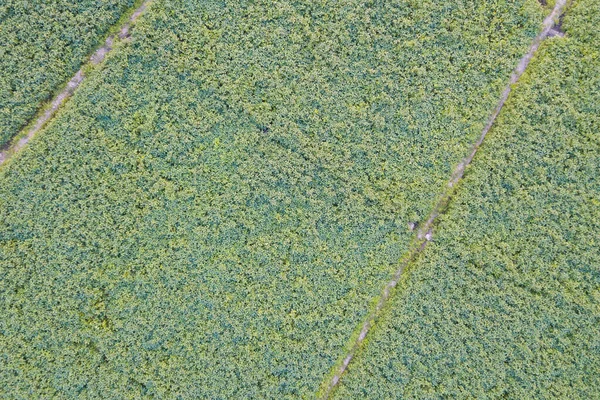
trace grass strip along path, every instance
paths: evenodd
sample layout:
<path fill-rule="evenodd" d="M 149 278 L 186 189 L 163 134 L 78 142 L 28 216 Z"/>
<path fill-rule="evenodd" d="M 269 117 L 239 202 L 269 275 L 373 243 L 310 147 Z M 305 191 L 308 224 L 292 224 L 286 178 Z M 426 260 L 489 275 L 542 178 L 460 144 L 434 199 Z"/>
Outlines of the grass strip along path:
<path fill-rule="evenodd" d="M 24 127 L 31 120 L 41 107 L 41 103 L 47 100 L 68 80 L 72 77 L 95 47 L 102 41 L 109 30 L 134 3 L 134 0 L 81 0 L 73 1 L 57 0 L 47 1 L 3 0 L 0 4 L 0 149 Z"/>
<path fill-rule="evenodd" d="M 273 2 L 155 1 L 134 26 L 130 41 L 117 44 L 96 73 L 90 75 L 46 128 L 0 169 L 0 292 L 7 294 L 0 299 L 0 388 L 9 388 L 18 395 L 124 397 L 150 395 L 159 397 L 262 398 L 312 397 L 349 342 L 349 334 L 364 319 L 370 304 L 393 273 L 413 234 L 407 225 L 427 216 L 453 169 L 480 133 L 513 68 L 539 30 L 544 12 L 535 1 L 493 2 L 458 1 L 453 3 L 398 1 L 379 3 L 347 2 Z"/>
<path fill-rule="evenodd" d="M 600 390 L 600 259 L 598 236 L 600 225 L 600 55 L 596 45 L 599 39 L 600 3 L 596 0 L 580 0 L 573 3 L 564 19 L 565 36 L 547 40 L 512 94 L 440 221 L 433 240 L 409 268 L 386 311 L 377 322 L 365 345 L 342 378 L 333 398 L 428 398 L 432 397 L 485 398 L 596 398 Z"/>

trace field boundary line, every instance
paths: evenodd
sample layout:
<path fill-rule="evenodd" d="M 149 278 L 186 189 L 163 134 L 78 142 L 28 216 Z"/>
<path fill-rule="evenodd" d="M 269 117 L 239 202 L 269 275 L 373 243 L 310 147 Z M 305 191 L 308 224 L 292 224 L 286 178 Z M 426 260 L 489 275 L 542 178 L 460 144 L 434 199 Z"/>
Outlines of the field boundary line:
<path fill-rule="evenodd" d="M 470 152 L 455 168 L 440 198 L 427 219 L 419 228 L 411 246 L 407 253 L 400 261 L 400 265 L 390 281 L 386 284 L 377 301 L 375 307 L 371 310 L 362 324 L 362 328 L 351 342 L 350 348 L 347 352 L 342 361 L 337 363 L 331 372 L 327 374 L 316 396 L 321 399 L 328 399 L 331 395 L 372 328 L 376 319 L 390 298 L 393 290 L 398 284 L 407 266 L 421 253 L 433 236 L 433 227 L 437 219 L 445 210 L 458 184 L 495 122 L 510 94 L 513 86 L 517 83 L 527 68 L 542 42 L 547 38 L 563 13 L 568 0 L 557 0 L 550 14 L 542 21 L 542 29 L 532 42 L 527 52 L 521 59 L 513 71 L 506 87 L 502 93 L 498 102 L 476 142 L 472 144 Z"/>
<path fill-rule="evenodd" d="M 138 6 L 131 11 L 124 13 L 124 15 L 130 14 L 123 24 L 121 20 L 108 31 L 114 30 L 118 26 L 118 33 L 110 34 L 99 48 L 97 48 L 89 58 L 66 84 L 66 86 L 46 105 L 42 106 L 40 110 L 28 125 L 13 137 L 4 148 L 0 147 L 0 166 L 25 147 L 36 134 L 45 127 L 48 122 L 55 116 L 58 111 L 69 99 L 84 80 L 86 76 L 86 71 L 102 62 L 109 53 L 113 50 L 114 46 L 118 40 L 124 41 L 129 39 L 131 27 L 144 12 L 152 0 L 143 0 Z"/>

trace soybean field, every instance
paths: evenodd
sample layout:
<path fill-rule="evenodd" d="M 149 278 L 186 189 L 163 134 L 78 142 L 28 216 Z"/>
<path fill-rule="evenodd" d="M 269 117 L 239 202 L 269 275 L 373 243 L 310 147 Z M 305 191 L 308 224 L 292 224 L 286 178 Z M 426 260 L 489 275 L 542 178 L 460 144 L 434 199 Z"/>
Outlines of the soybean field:
<path fill-rule="evenodd" d="M 600 275 L 598 245 L 600 148 L 598 139 L 599 69 L 596 27 L 600 13 L 597 0 L 572 0 L 553 31 L 561 34 L 544 40 L 432 230 L 427 233 L 427 245 L 407 268 L 357 354 L 332 390 L 322 390 L 345 358 L 382 291 L 415 246 L 420 229 L 438 203 L 456 166 L 468 155 L 495 110 L 514 69 L 538 37 L 553 4 L 543 5 L 534 0 L 496 1 L 304 1 L 152 0 L 102 62 L 86 67 L 86 79 L 34 138 L 0 165 L 0 398 L 288 398 L 591 397 L 600 390 L 598 332 Z M 28 125 L 43 102 L 68 81 L 109 33 L 116 32 L 135 6 L 132 1 L 84 1 L 61 8 L 59 0 L 38 8 L 38 31 L 17 42 L 14 27 L 25 23 L 29 2 L 13 0 L 10 7 L 0 4 L 0 91 L 0 137 L 6 144 Z M 20 62 L 32 63 L 26 80 L 18 73 Z M 38 46 L 53 54 L 36 60 Z"/>

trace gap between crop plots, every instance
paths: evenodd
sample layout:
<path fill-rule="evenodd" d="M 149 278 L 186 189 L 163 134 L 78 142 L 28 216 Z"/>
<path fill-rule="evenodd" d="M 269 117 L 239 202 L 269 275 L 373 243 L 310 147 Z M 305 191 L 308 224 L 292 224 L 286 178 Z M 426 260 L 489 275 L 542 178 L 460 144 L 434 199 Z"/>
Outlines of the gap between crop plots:
<path fill-rule="evenodd" d="M 73 18 L 72 24 L 78 24 L 77 27 L 59 25 L 59 32 L 52 29 L 49 35 L 45 29 L 45 24 L 51 23 L 44 18 L 49 18 L 46 8 L 26 16 L 15 12 L 14 7 L 6 6 L 4 13 L 14 15 L 2 22 L 0 28 L 7 31 L 4 37 L 6 58 L 0 64 L 0 72 L 4 77 L 0 92 L 0 165 L 26 145 L 45 125 L 68 99 L 85 78 L 86 70 L 100 63 L 113 48 L 115 40 L 128 39 L 130 26 L 146 8 L 148 1 L 140 4 L 129 12 L 123 12 L 124 7 L 132 4 L 126 2 L 112 10 L 109 14 L 112 18 L 105 20 L 99 17 L 104 10 L 85 9 L 85 3 L 80 4 L 85 10 L 73 9 L 72 4 L 59 6 L 50 5 L 58 8 L 60 15 L 65 14 Z M 94 24 L 81 24 L 80 19 L 86 18 L 97 23 L 102 20 L 106 24 L 99 28 L 98 36 L 111 29 L 109 24 L 115 21 L 123 13 L 125 21 L 117 26 L 118 33 L 109 35 L 102 46 L 93 53 L 88 62 L 81 67 L 51 101 L 40 108 L 40 104 L 60 85 L 68 72 L 76 66 L 80 66 L 82 55 L 89 51 L 94 42 L 88 31 L 94 32 Z M 20 30 L 15 25 L 24 25 L 29 19 L 38 17 L 42 13 L 41 21 L 37 21 L 40 31 L 34 30 L 30 37 L 23 38 Z M 49 44 L 43 45 L 41 38 L 48 38 Z M 54 13 L 49 15 L 60 20 Z M 23 12 L 28 12 L 25 5 Z M 19 133 L 22 126 L 26 127 Z M 29 65 L 23 60 L 29 60 Z M 28 2 L 16 2 L 24 4 Z M 78 31 L 84 29 L 84 33 Z"/>
<path fill-rule="evenodd" d="M 376 320 L 375 326 L 331 398 L 445 397 L 568 398 L 593 398 L 598 392 L 600 313 L 600 254 L 598 250 L 600 177 L 599 114 L 600 64 L 597 52 L 598 30 L 594 29 L 600 21 L 599 1 L 576 1 L 568 8 L 564 21 L 564 37 L 546 40 L 497 119 L 483 147 L 441 215 L 433 239 L 411 264 L 410 273 L 401 279 L 395 293 Z"/>
<path fill-rule="evenodd" d="M 377 317 L 388 301 L 393 290 L 399 282 L 408 264 L 414 261 L 419 254 L 433 237 L 433 227 L 439 215 L 443 213 L 455 190 L 455 186 L 460 182 L 466 169 L 470 164 L 489 131 L 495 122 L 511 92 L 513 87 L 520 79 L 540 45 L 556 24 L 563 11 L 567 0 L 558 0 L 552 11 L 544 20 L 541 32 L 533 41 L 527 53 L 521 58 L 501 96 L 499 101 L 480 136 L 474 144 L 468 156 L 460 162 L 453 172 L 445 191 L 426 221 L 420 225 L 416 236 L 417 242 L 401 262 L 400 267 L 385 287 L 376 305 L 362 325 L 359 333 L 347 354 L 336 369 L 331 379 L 325 384 L 322 397 L 327 398 L 338 383 L 340 378 L 367 336 Z"/>

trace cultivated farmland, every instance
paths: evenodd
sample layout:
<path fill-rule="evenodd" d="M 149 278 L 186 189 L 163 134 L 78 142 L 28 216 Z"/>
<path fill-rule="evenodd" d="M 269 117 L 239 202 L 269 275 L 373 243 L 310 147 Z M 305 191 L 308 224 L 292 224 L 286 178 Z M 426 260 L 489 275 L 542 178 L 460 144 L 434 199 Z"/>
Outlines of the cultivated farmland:
<path fill-rule="evenodd" d="M 133 0 L 84 0 L 70 1 L 58 0 L 48 1 L 2 0 L 0 4 L 0 148 L 30 121 L 41 105 L 75 73 L 96 45 L 101 42 L 108 30 L 134 2 Z"/>
<path fill-rule="evenodd" d="M 600 236 L 600 53 L 596 45 L 599 39 L 600 3 L 596 0 L 578 1 L 566 15 L 563 26 L 567 36 L 547 41 L 505 107 L 440 223 L 434 240 L 410 269 L 387 310 L 377 323 L 367 344 L 342 380 L 336 398 L 438 398 L 596 398 L 600 392 Z"/>
<path fill-rule="evenodd" d="M 436 2 L 338 3 L 244 3 L 155 1 L 134 29 L 131 42 L 122 44 L 97 74 L 90 76 L 63 111 L 28 149 L 10 160 L 0 177 L 3 292 L 10 294 L 2 300 L 5 360 L 2 380 L 26 392 L 37 385 L 43 393 L 132 395 L 144 393 L 170 397 L 179 393 L 204 397 L 280 397 L 309 396 L 339 357 L 350 336 L 411 239 L 407 224 L 426 215 L 451 169 L 481 129 L 509 73 L 538 29 L 542 10 L 533 2 L 519 2 L 491 7 L 464 1 L 442 6 Z"/>
<path fill-rule="evenodd" d="M 154 0 L 101 64 L 91 67 L 74 95 L 35 138 L 0 167 L 0 394 L 6 397 L 69 398 L 313 398 L 344 355 L 375 300 L 412 244 L 418 225 L 429 216 L 453 170 L 482 131 L 519 59 L 528 49 L 549 10 L 533 0 L 501 1 L 278 1 Z M 503 301 L 511 301 L 518 273 L 501 285 L 493 271 L 504 259 L 493 237 L 506 231 L 502 224 L 526 218 L 522 235 L 505 236 L 529 261 L 530 281 L 543 273 L 535 269 L 536 238 L 541 228 L 528 206 L 547 211 L 549 205 L 512 185 L 519 196 L 503 203 L 496 172 L 518 181 L 521 175 L 540 184 L 539 191 L 565 197 L 560 207 L 573 207 L 577 225 L 593 233 L 588 206 L 568 197 L 594 167 L 573 157 L 572 190 L 542 179 L 544 170 L 532 143 L 556 159 L 563 140 L 587 158 L 599 153 L 597 147 L 585 147 L 566 125 L 577 127 L 578 118 L 549 133 L 538 134 L 538 121 L 519 114 L 524 103 L 529 113 L 555 115 L 548 127 L 564 120 L 560 94 L 549 96 L 562 68 L 547 61 L 556 73 L 548 76 L 532 72 L 494 134 L 495 142 L 511 139 L 511 120 L 530 122 L 530 146 L 487 144 L 480 165 L 498 165 L 495 169 L 474 166 L 439 227 L 439 235 L 409 272 L 388 313 L 410 295 L 414 314 L 402 314 L 419 328 L 437 324 L 436 315 L 417 311 L 459 300 L 466 290 L 449 290 L 454 279 L 418 280 L 440 272 L 440 261 L 448 269 L 462 257 L 488 263 L 479 271 Z M 335 395 L 392 397 L 396 390 L 406 390 L 393 380 L 378 388 L 382 372 L 395 374 L 396 359 L 380 352 L 395 350 L 398 343 L 422 351 L 401 335 L 390 335 L 399 320 L 386 315 Z M 424 389 L 405 393 L 439 395 L 457 393 L 444 386 L 427 391 L 427 379 L 438 379 L 435 354 L 409 366 Z M 589 28 L 543 47 L 543 56 L 552 60 L 554 49 L 590 51 Z M 535 317 L 549 304 L 533 297 L 531 310 L 521 325 L 535 333 Z M 594 97 L 572 94 L 586 111 L 580 120 L 593 126 Z M 471 295 L 473 313 L 489 311 L 478 282 L 473 282 Z M 560 328 L 582 322 L 557 306 Z M 591 79 L 595 70 L 592 53 L 577 72 Z M 434 337 L 429 340 L 454 361 L 452 341 L 437 344 Z M 514 342 L 484 338 L 480 345 L 495 348 Z M 412 284 L 419 288 L 442 297 L 433 305 Z M 497 203 L 483 204 L 481 189 L 486 188 Z M 460 250 L 461 232 L 468 230 L 473 239 Z M 595 254 L 582 244 L 580 264 Z M 574 372 L 563 380 L 579 391 Z M 473 382 L 464 393 L 478 395 L 481 389 Z M 483 223 L 465 226 L 458 214 Z M 502 327 L 519 338 L 516 323 Z M 502 393 L 478 377 L 489 393 Z M 580 282 L 576 266 L 569 282 Z M 509 162 L 516 151 L 522 166 Z M 472 365 L 490 367 L 495 359 Z M 590 16 L 576 17 L 591 26 Z M 523 396 L 533 392 L 520 386 Z"/>

